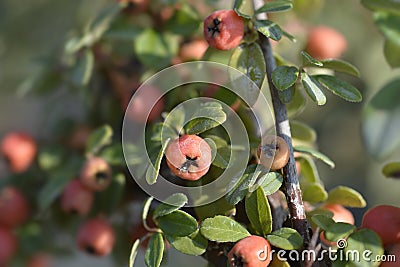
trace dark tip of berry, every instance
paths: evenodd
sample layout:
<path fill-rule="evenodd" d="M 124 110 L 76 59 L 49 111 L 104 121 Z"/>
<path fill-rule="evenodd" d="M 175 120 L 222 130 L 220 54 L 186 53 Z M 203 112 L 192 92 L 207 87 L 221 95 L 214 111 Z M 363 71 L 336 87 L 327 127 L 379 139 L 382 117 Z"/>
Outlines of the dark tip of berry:
<path fill-rule="evenodd" d="M 70 209 L 72 210 L 69 210 L 69 214 L 74 215 L 75 215 L 79 214 L 78 210 L 74 209 Z"/>
<path fill-rule="evenodd" d="M 107 172 L 101 171 L 100 171 L 96 173 L 95 176 L 95 177 L 98 182 L 102 182 L 100 181 L 104 180 L 108 179 L 108 175 Z"/>
<path fill-rule="evenodd" d="M 186 159 L 189 160 L 194 161 L 198 159 L 198 157 L 193 157 L 193 158 L 189 156 L 186 156 Z"/>
<path fill-rule="evenodd" d="M 244 265 L 241 257 L 237 256 L 238 255 L 233 255 L 233 258 L 229 259 L 229 260 L 233 267 L 243 267 Z"/>
<path fill-rule="evenodd" d="M 85 248 L 85 251 L 90 254 L 92 255 L 96 255 L 97 254 L 95 248 L 93 246 L 89 245 L 88 244 Z"/>

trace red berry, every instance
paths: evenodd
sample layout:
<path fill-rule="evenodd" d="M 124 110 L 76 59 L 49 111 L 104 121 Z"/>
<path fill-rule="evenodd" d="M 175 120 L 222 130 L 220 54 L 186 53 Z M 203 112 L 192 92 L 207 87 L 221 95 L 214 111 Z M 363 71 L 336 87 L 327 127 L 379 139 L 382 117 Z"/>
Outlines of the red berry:
<path fill-rule="evenodd" d="M 258 236 L 253 235 L 245 238 L 236 243 L 235 245 L 227 255 L 229 263 L 231 267 L 265 267 L 269 265 L 272 259 L 271 248 L 270 244 L 265 238 Z"/>
<path fill-rule="evenodd" d="M 27 218 L 29 214 L 29 209 L 27 201 L 25 197 L 20 190 L 12 186 L 8 186 L 1 189 L 0 194 L 0 225 L 8 227 L 14 227 L 19 225 L 24 222 Z"/>
<path fill-rule="evenodd" d="M 17 239 L 10 229 L 0 227 L 0 266 L 7 266 L 7 264 L 15 254 L 17 249 L 18 241 Z"/>
<path fill-rule="evenodd" d="M 129 106 L 128 105 L 130 100 L 131 94 L 126 94 L 122 101 L 123 108 L 126 108 L 126 114 L 127 118 L 135 122 L 144 124 L 148 121 L 151 122 L 157 120 L 162 112 L 165 106 L 164 101 L 162 94 L 158 88 L 148 85 L 143 86 L 134 95 L 134 97 Z"/>
<path fill-rule="evenodd" d="M 194 181 L 199 179 L 208 172 L 212 161 L 212 156 L 211 149 L 207 142 L 199 136 L 193 135 L 183 135 L 177 139 L 173 140 L 168 146 L 165 153 L 166 157 L 167 165 L 175 175 L 183 179 L 188 180 Z"/>
<path fill-rule="evenodd" d="M 199 60 L 201 59 L 206 50 L 207 50 L 208 46 L 207 42 L 201 39 L 199 40 L 194 40 L 190 42 L 183 44 L 179 52 L 179 56 L 182 61 Z"/>
<path fill-rule="evenodd" d="M 80 175 L 80 179 L 83 185 L 90 190 L 95 191 L 104 191 L 108 187 L 111 182 L 112 178 L 112 174 L 111 169 L 109 165 L 103 158 L 97 157 L 90 157 L 86 162 L 82 168 Z"/>
<path fill-rule="evenodd" d="M 389 247 L 387 250 L 388 252 L 386 256 L 387 261 L 383 262 L 378 266 L 383 267 L 396 267 L 400 266 L 400 243 L 394 245 Z M 395 259 L 391 258 L 390 260 L 392 261 L 389 261 L 389 257 L 393 257 L 394 255 Z"/>
<path fill-rule="evenodd" d="M 207 17 L 204 21 L 204 35 L 206 40 L 211 47 L 221 50 L 229 50 L 238 46 L 243 38 L 245 29 L 243 19 L 233 10 L 220 10 L 213 13 Z"/>
<path fill-rule="evenodd" d="M 68 213 L 75 213 L 81 215 L 86 215 L 91 209 L 94 198 L 93 192 L 84 187 L 80 180 L 75 179 L 69 182 L 65 188 L 61 196 L 61 204 L 62 210 Z"/>
<path fill-rule="evenodd" d="M 362 222 L 362 228 L 368 228 L 376 232 L 380 237 L 385 247 L 391 244 L 400 243 L 400 208 L 394 206 L 386 205 L 380 205 L 370 209 L 364 214 Z"/>
<path fill-rule="evenodd" d="M 78 232 L 77 241 L 78 246 L 81 250 L 94 255 L 99 256 L 103 256 L 107 255 L 112 251 L 115 241 L 115 235 L 112 226 L 108 222 L 103 219 L 99 218 L 95 218 L 85 222 L 80 228 Z"/>
<path fill-rule="evenodd" d="M 347 43 L 345 39 L 342 34 L 331 28 L 324 26 L 320 26 L 312 29 L 309 34 L 308 37 L 306 50 L 309 54 L 315 58 L 320 59 L 335 58 L 339 57 L 345 51 L 347 47 Z"/>
<path fill-rule="evenodd" d="M 36 143 L 32 137 L 28 134 L 20 132 L 13 132 L 6 135 L 3 139 L 1 145 L 1 151 L 4 156 L 8 159 L 10 166 L 11 170 L 16 173 L 21 173 L 25 171 L 29 168 L 33 161 L 35 157 L 37 152 L 37 148 Z"/>
<path fill-rule="evenodd" d="M 259 158 L 262 165 L 272 170 L 278 170 L 284 167 L 287 163 L 289 159 L 290 155 L 289 147 L 284 139 L 278 136 L 269 135 L 269 136 L 264 137 L 262 142 L 259 146 L 257 152 Z"/>
<path fill-rule="evenodd" d="M 28 260 L 28 262 L 27 267 L 48 267 L 52 266 L 51 260 L 50 256 L 44 253 L 38 253 L 34 255 Z"/>

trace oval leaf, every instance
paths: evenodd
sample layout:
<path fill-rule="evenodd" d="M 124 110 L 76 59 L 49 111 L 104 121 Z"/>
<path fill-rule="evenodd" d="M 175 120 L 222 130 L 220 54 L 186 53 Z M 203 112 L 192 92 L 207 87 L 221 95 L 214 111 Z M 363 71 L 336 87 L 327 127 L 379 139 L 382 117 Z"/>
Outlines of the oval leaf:
<path fill-rule="evenodd" d="M 168 241 L 170 242 L 173 247 L 182 253 L 189 255 L 198 256 L 204 253 L 206 250 L 208 244 L 208 240 L 203 237 L 200 233 L 199 231 L 198 231 L 193 234 L 189 236 L 185 237 L 183 237 L 167 236 Z"/>
<path fill-rule="evenodd" d="M 204 220 L 200 228 L 201 234 L 209 240 L 219 242 L 236 242 L 246 237 L 250 236 L 250 233 L 240 224 L 229 217 L 223 216 L 218 215 L 218 216 Z"/>
<path fill-rule="evenodd" d="M 323 65 L 324 64 L 320 61 L 312 57 L 311 55 L 304 51 L 301 51 L 301 53 L 303 61 L 303 65 L 306 66 L 311 66 L 322 67 Z"/>
<path fill-rule="evenodd" d="M 294 120 L 290 120 L 290 127 L 292 135 L 292 137 L 301 141 L 309 143 L 314 143 L 316 140 L 316 133 L 314 129 L 313 129 L 309 126 L 301 122 Z"/>
<path fill-rule="evenodd" d="M 327 202 L 332 203 L 339 204 L 344 206 L 351 207 L 362 208 L 366 206 L 366 202 L 362 195 L 358 192 L 351 188 L 344 186 L 339 186 L 329 191 Z"/>
<path fill-rule="evenodd" d="M 293 149 L 297 152 L 303 153 L 311 156 L 320 160 L 325 163 L 332 168 L 336 167 L 335 166 L 335 163 L 329 158 L 325 155 L 320 152 L 308 147 L 301 146 L 297 146 Z"/>
<path fill-rule="evenodd" d="M 325 231 L 325 235 L 326 239 L 332 242 L 336 242 L 343 238 L 345 238 L 349 236 L 356 228 L 356 226 L 346 223 L 341 222 L 337 222 L 329 226 Z"/>
<path fill-rule="evenodd" d="M 223 110 L 221 105 L 217 103 L 203 103 L 200 108 L 194 113 L 191 120 L 186 124 L 185 128 L 187 134 L 198 134 L 204 132 L 220 125 L 226 121 L 226 114 Z"/>
<path fill-rule="evenodd" d="M 321 184 L 317 183 L 313 183 L 311 184 L 307 184 L 306 186 L 302 186 L 303 200 L 312 203 L 316 203 L 325 201 L 328 197 L 328 194 L 325 189 Z"/>
<path fill-rule="evenodd" d="M 270 207 L 264 191 L 262 187 L 258 187 L 257 190 L 252 193 L 246 198 L 245 203 L 245 208 L 247 216 L 257 234 L 262 235 L 265 237 L 272 231 L 272 216 Z"/>
<path fill-rule="evenodd" d="M 265 194 L 266 195 L 270 195 L 274 193 L 279 190 L 279 189 L 282 185 L 283 181 L 283 177 L 280 173 L 276 172 L 268 172 L 261 177 L 257 183 L 257 184 L 261 185 Z"/>
<path fill-rule="evenodd" d="M 111 144 L 113 133 L 113 129 L 108 125 L 104 125 L 91 133 L 86 144 L 86 153 L 91 155 L 95 155 L 96 154 L 105 146 Z"/>
<path fill-rule="evenodd" d="M 135 260 L 138 250 L 140 242 L 140 239 L 137 239 L 133 244 L 132 246 L 130 255 L 129 260 L 129 267 L 134 267 L 134 264 Z"/>
<path fill-rule="evenodd" d="M 235 205 L 245 197 L 249 191 L 249 190 L 253 185 L 259 175 L 260 175 L 261 171 L 257 170 L 257 165 L 249 165 L 246 169 L 244 173 L 241 175 L 239 174 L 232 178 L 231 184 L 230 184 L 228 188 L 228 192 L 225 197 L 230 204 Z"/>
<path fill-rule="evenodd" d="M 322 214 L 316 214 L 311 217 L 312 222 L 313 222 L 319 227 L 323 230 L 325 230 L 329 229 L 329 227 L 335 224 L 335 222 L 332 218 Z"/>
<path fill-rule="evenodd" d="M 319 75 L 315 76 L 322 85 L 335 94 L 348 101 L 353 102 L 358 102 L 362 101 L 362 96 L 358 89 L 353 86 L 352 85 L 333 76 L 325 75 Z"/>
<path fill-rule="evenodd" d="M 143 205 L 142 216 L 142 221 L 145 223 L 146 220 L 151 206 L 151 204 L 154 198 L 152 197 L 148 197 L 150 198 L 147 198 Z"/>
<path fill-rule="evenodd" d="M 298 77 L 299 73 L 299 71 L 296 67 L 290 66 L 278 66 L 272 73 L 272 81 L 276 87 L 277 89 L 282 91 L 287 89 L 293 85 L 296 81 Z"/>
<path fill-rule="evenodd" d="M 391 178 L 400 179 L 400 162 L 392 162 L 387 164 L 383 167 L 382 172 L 387 178 Z"/>
<path fill-rule="evenodd" d="M 301 170 L 301 175 L 304 179 L 305 177 L 306 182 L 311 183 L 320 183 L 320 179 L 319 175 L 318 170 L 314 161 L 308 156 L 302 156 L 297 160 L 300 162 Z"/>
<path fill-rule="evenodd" d="M 294 96 L 295 92 L 295 86 L 292 86 L 287 89 L 283 91 L 278 91 L 278 95 L 281 102 L 286 104 L 289 103 L 290 103 Z"/>
<path fill-rule="evenodd" d="M 313 77 L 314 76 L 309 76 L 306 72 L 302 72 L 302 83 L 304 87 L 305 90 L 312 100 L 318 105 L 324 105 L 326 102 L 326 97 L 322 91 L 322 87 L 318 81 L 318 80 Z"/>
<path fill-rule="evenodd" d="M 164 216 L 173 212 L 179 209 L 185 205 L 188 201 L 188 200 L 185 194 L 181 193 L 175 193 L 169 197 L 162 203 L 156 208 L 153 214 L 153 218 L 155 219 L 158 217 Z"/>
<path fill-rule="evenodd" d="M 303 242 L 302 238 L 299 233 L 295 230 L 291 228 L 286 228 L 284 227 L 280 229 L 273 232 L 269 235 L 267 237 L 268 241 L 274 246 L 287 250 L 293 250 L 301 248 L 303 244 Z"/>
<path fill-rule="evenodd" d="M 91 50 L 87 49 L 85 49 L 84 54 L 80 55 L 74 68 L 72 72 L 72 82 L 77 86 L 84 86 L 88 84 L 91 78 L 93 72 L 94 62 L 94 56 Z"/>
<path fill-rule="evenodd" d="M 147 170 L 146 173 L 146 180 L 149 185 L 156 183 L 159 173 L 162 159 L 164 155 L 165 150 L 169 143 L 170 139 L 167 139 L 165 143 L 162 145 L 161 149 L 160 149 L 155 161 L 154 166 L 151 164 L 149 165 Z"/>
<path fill-rule="evenodd" d="M 157 218 L 158 225 L 163 232 L 168 235 L 181 237 L 183 236 L 187 236 L 193 233 L 197 230 L 198 226 L 197 221 L 190 215 L 180 210 L 175 211 L 162 217 Z"/>
<path fill-rule="evenodd" d="M 159 267 L 161 263 L 163 257 L 164 245 L 164 241 L 161 233 L 154 233 L 151 237 L 145 253 L 145 263 L 147 267 Z"/>
<path fill-rule="evenodd" d="M 360 74 L 357 68 L 348 62 L 338 59 L 326 59 L 321 61 L 323 65 L 322 68 L 331 69 L 336 71 L 341 72 L 352 75 L 358 77 L 360 77 Z"/>
<path fill-rule="evenodd" d="M 292 118 L 299 114 L 305 109 L 306 103 L 306 99 L 302 92 L 303 87 L 301 83 L 295 83 L 294 88 L 295 86 L 294 94 L 289 103 L 286 104 L 287 111 L 289 119 L 290 118 Z M 284 92 L 287 91 L 286 89 Z"/>
<path fill-rule="evenodd" d="M 273 39 L 271 40 L 279 41 L 282 37 L 283 33 L 281 28 L 280 27 L 280 26 L 273 22 L 268 20 L 257 20 L 255 21 L 254 22 L 256 27 L 258 31 L 267 37 Z"/>
<path fill-rule="evenodd" d="M 261 7 L 254 12 L 257 14 L 266 12 L 269 13 L 276 12 L 280 12 L 284 11 L 289 10 L 292 8 L 293 8 L 293 4 L 291 1 L 287 0 L 277 0 L 275 1 L 265 3 L 262 7 Z"/>

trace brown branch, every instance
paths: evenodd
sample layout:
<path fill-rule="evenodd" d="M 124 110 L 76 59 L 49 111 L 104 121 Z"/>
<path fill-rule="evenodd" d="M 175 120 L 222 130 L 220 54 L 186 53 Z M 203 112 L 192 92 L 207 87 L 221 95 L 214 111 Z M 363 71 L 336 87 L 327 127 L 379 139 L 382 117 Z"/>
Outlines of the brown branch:
<path fill-rule="evenodd" d="M 293 152 L 293 148 L 290 127 L 286 107 L 280 100 L 277 89 L 272 82 L 272 73 L 276 66 L 276 62 L 274 57 L 269 39 L 262 34 L 259 34 L 260 43 L 266 64 L 266 73 L 270 90 L 276 123 L 276 129 L 277 135 L 283 138 L 288 144 L 290 151 L 290 158 L 288 164 L 283 168 L 284 186 L 284 191 L 287 200 L 292 227 L 300 233 L 304 241 L 304 247 L 308 247 L 310 240 L 310 233 L 303 203 L 301 190 L 296 172 L 296 166 Z M 263 5 L 263 0 L 253 0 L 254 8 L 257 9 Z M 257 14 L 257 19 L 266 19 L 267 17 L 265 13 Z"/>

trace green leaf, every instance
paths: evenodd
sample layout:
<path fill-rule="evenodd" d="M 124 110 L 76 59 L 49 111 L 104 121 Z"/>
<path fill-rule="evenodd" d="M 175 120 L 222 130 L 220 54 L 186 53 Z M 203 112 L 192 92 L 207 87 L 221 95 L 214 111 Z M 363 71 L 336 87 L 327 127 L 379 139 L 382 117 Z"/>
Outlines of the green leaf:
<path fill-rule="evenodd" d="M 217 148 L 217 152 L 213 161 L 212 164 L 220 168 L 224 169 L 228 167 L 230 159 L 231 153 L 231 148 L 229 147 L 222 147 L 218 149 Z"/>
<path fill-rule="evenodd" d="M 336 242 L 343 238 L 345 238 L 351 234 L 356 228 L 356 226 L 346 223 L 341 222 L 337 222 L 329 226 L 325 231 L 325 235 L 326 239 L 332 242 Z"/>
<path fill-rule="evenodd" d="M 196 231 L 196 232 L 189 236 L 181 237 L 171 236 L 167 236 L 168 241 L 169 241 L 172 246 L 173 247 L 182 253 L 189 255 L 198 256 L 204 253 L 206 250 L 208 244 L 208 240 L 203 237 L 200 233 L 200 231 Z"/>
<path fill-rule="evenodd" d="M 146 179 L 147 183 L 151 185 L 155 183 L 156 183 L 159 173 L 162 159 L 164 155 L 165 150 L 169 143 L 170 139 L 167 139 L 165 143 L 162 146 L 154 163 L 154 167 L 151 163 L 146 172 Z"/>
<path fill-rule="evenodd" d="M 142 221 L 145 222 L 148 216 L 149 211 L 151 206 L 151 204 L 154 198 L 152 197 L 148 197 L 150 198 L 147 198 L 143 205 L 142 216 Z"/>
<path fill-rule="evenodd" d="M 110 214 L 114 212 L 118 207 L 121 203 L 120 203 L 123 196 L 124 191 L 126 183 L 126 179 L 124 174 L 122 173 L 118 173 L 118 174 L 114 176 L 110 184 L 105 191 L 100 194 L 96 197 L 96 207 L 99 207 L 101 210 L 101 212 L 106 212 Z"/>
<path fill-rule="evenodd" d="M 386 158 L 400 147 L 400 138 L 398 138 L 398 134 L 400 131 L 400 103 L 398 100 L 400 97 L 400 79 L 395 79 L 387 84 L 379 91 L 372 98 L 363 111 L 362 124 L 362 129 L 363 139 L 368 152 L 373 157 L 380 160 Z"/>
<path fill-rule="evenodd" d="M 362 0 L 361 2 L 363 5 L 371 10 L 392 12 L 397 14 L 400 15 L 400 3 L 396 0 Z"/>
<path fill-rule="evenodd" d="M 286 104 L 290 103 L 294 96 L 295 92 L 295 86 L 292 86 L 287 89 L 283 91 L 279 91 L 278 89 L 278 95 L 281 102 Z"/>
<path fill-rule="evenodd" d="M 185 113 L 186 115 L 185 109 L 183 105 L 182 105 L 175 108 L 167 115 L 167 116 L 164 122 L 164 126 L 169 126 L 169 128 L 173 129 L 178 133 L 180 133 L 182 130 L 184 126 L 185 120 Z"/>
<path fill-rule="evenodd" d="M 262 50 L 258 44 L 254 42 L 250 44 L 238 46 L 234 51 L 231 57 L 229 62 L 229 66 L 233 67 L 243 73 L 248 77 L 260 88 L 264 80 L 266 71 L 266 64 L 264 59 Z M 239 90 L 243 90 L 240 84 L 237 86 Z M 258 91 L 256 92 L 258 97 Z"/>
<path fill-rule="evenodd" d="M 233 53 L 234 49 L 230 50 L 220 50 L 212 47 L 208 47 L 208 48 L 204 54 L 202 59 L 206 61 L 216 62 L 219 63 L 227 65 L 229 64 L 230 58 Z"/>
<path fill-rule="evenodd" d="M 159 122 L 153 125 L 151 132 L 151 141 L 156 142 L 162 143 L 165 140 L 169 138 L 172 139 L 178 138 L 179 136 L 178 131 L 176 131 L 169 125 L 164 122 L 165 123 Z M 169 117 L 170 116 L 166 117 L 169 118 Z M 182 129 L 181 127 L 180 131 Z"/>
<path fill-rule="evenodd" d="M 134 49 L 135 53 L 141 62 L 146 66 L 153 69 L 155 65 L 160 69 L 168 66 L 173 56 L 177 54 L 179 48 L 177 36 L 169 33 L 164 33 L 162 34 L 157 32 L 153 29 L 149 27 L 137 36 L 134 40 Z"/>
<path fill-rule="evenodd" d="M 287 0 L 277 0 L 275 1 L 265 3 L 262 7 L 261 7 L 254 12 L 257 14 L 267 12 L 267 13 L 278 12 L 289 10 L 292 8 L 293 8 L 293 4 L 291 1 Z"/>
<path fill-rule="evenodd" d="M 129 267 L 134 267 L 134 264 L 135 260 L 138 250 L 140 242 L 140 239 L 137 239 L 133 244 L 131 250 L 129 261 Z"/>
<path fill-rule="evenodd" d="M 113 130 L 109 125 L 105 125 L 103 126 L 98 128 L 90 134 L 90 135 L 86 144 L 86 154 L 91 155 L 96 155 L 103 147 L 108 145 L 111 144 L 113 134 Z"/>
<path fill-rule="evenodd" d="M 304 156 L 302 155 L 299 160 L 301 168 L 301 176 L 305 178 L 307 183 L 320 183 L 321 181 L 319 175 L 318 170 L 315 163 L 314 162 L 309 156 Z"/>
<path fill-rule="evenodd" d="M 299 121 L 294 120 L 290 120 L 290 127 L 293 138 L 297 139 L 304 142 L 310 143 L 314 143 L 316 140 L 316 133 L 314 129 L 313 129 L 309 126 Z"/>
<path fill-rule="evenodd" d="M 384 45 L 384 54 L 387 61 L 392 68 L 399 68 L 400 66 L 400 44 L 392 40 L 388 39 L 386 39 Z"/>
<path fill-rule="evenodd" d="M 327 201 L 329 203 L 333 203 L 338 204 L 349 207 L 362 208 L 366 206 L 366 202 L 362 195 L 358 192 L 351 188 L 344 186 L 339 186 L 329 191 L 329 193 Z"/>
<path fill-rule="evenodd" d="M 286 103 L 287 112 L 289 118 L 292 118 L 299 114 L 304 110 L 306 105 L 306 101 L 305 97 L 302 92 L 302 83 L 295 83 L 295 87 L 294 94 L 289 103 Z M 286 89 L 284 92 L 287 91 Z"/>
<path fill-rule="evenodd" d="M 383 167 L 382 172 L 385 176 L 385 177 L 389 178 L 393 178 L 398 179 L 400 178 L 400 162 L 392 162 L 387 164 Z"/>
<path fill-rule="evenodd" d="M 267 240 L 271 243 L 271 245 L 287 250 L 293 250 L 301 248 L 303 244 L 303 242 L 302 238 L 299 233 L 295 230 L 291 228 L 288 228 L 284 227 L 282 228 L 271 233 L 271 234 L 267 236 Z"/>
<path fill-rule="evenodd" d="M 189 121 L 186 125 L 185 129 L 187 134 L 198 134 L 204 132 L 220 125 L 226 121 L 226 114 L 223 110 L 221 105 L 214 103 L 205 103 L 197 110 L 196 110 L 192 117 L 193 119 Z"/>
<path fill-rule="evenodd" d="M 79 55 L 76 63 L 72 71 L 71 78 L 74 85 L 79 86 L 86 86 L 89 82 L 91 78 L 93 72 L 94 64 L 94 56 L 91 50 L 87 49 L 81 54 L 83 55 Z"/>
<path fill-rule="evenodd" d="M 323 64 L 322 68 L 331 69 L 340 72 L 352 75 L 358 77 L 360 77 L 360 73 L 358 69 L 350 63 L 340 59 L 327 59 L 319 61 Z"/>
<path fill-rule="evenodd" d="M 187 213 L 180 210 L 175 211 L 162 217 L 157 218 L 158 225 L 163 232 L 168 235 L 181 237 L 190 235 L 196 231 L 198 226 L 197 222 L 192 216 Z"/>
<path fill-rule="evenodd" d="M 264 191 L 262 187 L 258 187 L 256 191 L 247 196 L 245 202 L 245 208 L 247 216 L 249 220 L 257 234 L 263 235 L 265 238 L 272 230 L 272 216 L 270 207 Z"/>
<path fill-rule="evenodd" d="M 336 167 L 335 166 L 335 163 L 329 158 L 325 155 L 320 152 L 308 147 L 301 146 L 297 146 L 293 149 L 297 152 L 307 154 L 315 158 L 320 160 L 332 168 Z"/>
<path fill-rule="evenodd" d="M 246 237 L 250 236 L 250 233 L 239 223 L 228 217 L 219 215 L 212 218 L 205 219 L 201 225 L 200 230 L 201 234 L 209 240 L 219 242 L 236 242 Z"/>
<path fill-rule="evenodd" d="M 322 87 L 318 81 L 318 80 L 313 77 L 314 76 L 310 76 L 305 72 L 303 70 L 302 75 L 302 83 L 304 87 L 305 90 L 312 100 L 318 105 L 324 105 L 326 102 L 326 97 L 322 91 Z"/>
<path fill-rule="evenodd" d="M 327 230 L 330 227 L 335 224 L 335 221 L 331 218 L 325 215 L 321 214 L 316 214 L 311 217 L 312 222 L 313 222 L 319 227 L 323 230 Z"/>
<path fill-rule="evenodd" d="M 267 37 L 273 39 L 271 40 L 279 41 L 282 37 L 283 32 L 279 25 L 278 25 L 274 22 L 267 20 L 258 20 L 254 21 L 256 27 L 258 31 Z"/>
<path fill-rule="evenodd" d="M 274 193 L 279 190 L 279 189 L 282 185 L 283 181 L 283 177 L 280 173 L 276 172 L 269 172 L 265 174 L 260 177 L 258 184 L 260 184 L 263 189 L 265 193 L 265 195 L 270 195 Z"/>
<path fill-rule="evenodd" d="M 99 156 L 101 157 L 109 163 L 110 165 L 125 166 L 126 163 L 125 160 L 123 152 L 121 143 L 117 143 L 107 147 L 100 152 Z"/>
<path fill-rule="evenodd" d="M 282 91 L 287 89 L 293 85 L 296 81 L 298 77 L 299 73 L 299 71 L 296 67 L 290 66 L 278 66 L 272 73 L 272 81 L 278 90 Z"/>
<path fill-rule="evenodd" d="M 163 257 L 164 247 L 164 242 L 163 237 L 161 233 L 154 233 L 151 237 L 145 253 L 145 263 L 147 267 L 159 267 L 161 263 Z"/>
<path fill-rule="evenodd" d="M 229 184 L 228 192 L 225 197 L 230 204 L 235 205 L 246 196 L 249 191 L 249 189 L 254 183 L 257 178 L 261 173 L 261 171 L 257 170 L 257 165 L 249 165 L 246 169 L 244 173 L 242 175 L 238 174 L 233 177 L 230 186 Z"/>
<path fill-rule="evenodd" d="M 380 262 L 376 261 L 372 261 L 373 260 L 380 256 L 380 257 L 384 254 L 384 250 L 382 247 L 381 241 L 378 235 L 374 231 L 367 229 L 360 229 L 350 235 L 347 239 L 347 245 L 344 250 L 347 255 L 353 251 L 365 252 L 369 250 L 368 257 L 371 261 L 367 261 L 361 255 L 359 260 L 355 259 L 354 261 L 351 261 L 351 266 L 361 266 L 366 267 L 379 266 Z"/>
<path fill-rule="evenodd" d="M 51 177 L 47 183 L 41 188 L 38 194 L 38 205 L 40 210 L 44 210 L 48 208 L 51 204 L 57 197 L 62 191 L 71 179 L 72 179 L 68 172 L 60 171 L 58 171 L 55 175 Z"/>
<path fill-rule="evenodd" d="M 333 76 L 327 75 L 318 75 L 314 76 L 322 85 L 335 94 L 346 100 L 350 102 L 358 102 L 362 101 L 362 96 L 360 92 L 353 86 L 352 85 Z"/>
<path fill-rule="evenodd" d="M 325 201 L 328 197 L 328 194 L 325 189 L 321 184 L 317 183 L 313 183 L 311 184 L 306 184 L 306 186 L 302 186 L 303 200 L 312 203 L 316 203 Z"/>
<path fill-rule="evenodd" d="M 251 19 L 251 18 L 253 14 L 253 7 L 250 1 L 240 0 L 235 0 L 234 3 L 233 8 L 238 15 L 247 19 Z"/>
<path fill-rule="evenodd" d="M 51 146 L 40 149 L 38 156 L 38 163 L 41 169 L 46 170 L 50 170 L 55 168 L 59 166 L 62 162 L 65 155 L 65 152 L 63 148 L 58 146 Z"/>
<path fill-rule="evenodd" d="M 181 193 L 175 193 L 169 197 L 155 209 L 153 216 L 154 220 L 155 219 L 159 217 L 164 216 L 173 212 L 179 209 L 185 205 L 188 201 L 188 200 L 185 194 Z"/>
<path fill-rule="evenodd" d="M 303 66 L 311 66 L 322 67 L 323 65 L 323 63 L 321 61 L 314 58 L 311 55 L 304 51 L 301 51 L 302 58 L 303 62 Z"/>
<path fill-rule="evenodd" d="M 171 18 L 167 22 L 165 26 L 167 31 L 178 35 L 185 36 L 189 36 L 198 29 L 200 25 L 200 21 L 196 12 L 185 2 L 181 2 L 181 8 L 175 10 L 175 11 Z"/>
<path fill-rule="evenodd" d="M 228 203 L 225 197 L 221 197 L 221 198 L 211 203 L 202 206 L 198 206 L 194 208 L 194 209 L 199 220 L 201 221 L 207 218 L 216 216 L 217 215 L 223 215 L 228 216 L 235 213 L 235 206 Z"/>

